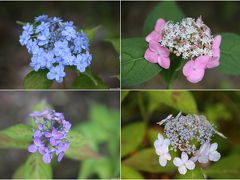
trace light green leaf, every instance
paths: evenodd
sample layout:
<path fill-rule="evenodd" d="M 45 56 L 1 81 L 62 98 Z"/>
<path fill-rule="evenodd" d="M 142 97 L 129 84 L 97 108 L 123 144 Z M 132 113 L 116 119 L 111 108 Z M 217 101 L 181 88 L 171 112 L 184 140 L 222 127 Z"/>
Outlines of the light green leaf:
<path fill-rule="evenodd" d="M 152 31 L 154 30 L 155 22 L 156 24 L 157 19 L 162 18 L 167 21 L 169 20 L 174 21 L 179 21 L 186 16 L 184 14 L 181 10 L 177 5 L 177 3 L 173 1 L 162 1 L 164 2 L 160 2 L 148 16 L 146 19 L 143 30 L 144 31 L 144 35 L 146 35 Z"/>
<path fill-rule="evenodd" d="M 222 33 L 221 36 L 222 36 L 222 40 L 220 49 L 221 49 L 220 63 L 219 70 L 223 72 L 224 73 L 232 75 L 240 75 L 240 50 L 239 52 L 240 46 L 240 35 L 239 35 L 232 33 Z"/>
<path fill-rule="evenodd" d="M 230 178 L 236 179 L 240 178 L 240 155 L 236 155 L 231 155 L 227 157 L 222 158 L 217 162 L 213 164 L 204 171 L 207 175 L 209 178 L 224 179 L 232 179 Z"/>
<path fill-rule="evenodd" d="M 84 32 L 87 36 L 90 41 L 93 41 L 94 38 L 97 30 L 101 27 L 100 26 L 96 26 L 96 27 L 90 29 L 90 28 L 84 30 Z"/>
<path fill-rule="evenodd" d="M 21 165 L 14 173 L 13 177 L 11 178 L 14 179 L 24 179 L 24 165 Z"/>
<path fill-rule="evenodd" d="M 28 74 L 27 75 L 24 80 L 23 85 L 24 83 L 24 88 L 27 89 L 49 89 L 51 86 L 53 82 L 52 80 L 47 79 L 47 76 L 48 70 L 38 70 L 40 71 L 35 72 L 37 71 L 32 71 Z"/>
<path fill-rule="evenodd" d="M 25 149 L 28 147 L 32 140 L 32 131 L 31 126 L 22 124 L 19 124 L 8 128 L 1 131 L 0 132 L 0 148 L 14 148 Z"/>
<path fill-rule="evenodd" d="M 24 179 L 51 179 L 52 177 L 52 171 L 51 164 L 46 164 L 43 162 L 41 154 L 37 153 L 34 153 L 29 156 L 24 166 Z"/>
<path fill-rule="evenodd" d="M 131 167 L 123 164 L 121 166 L 121 179 L 144 179 L 144 178 L 138 171 Z"/>
<path fill-rule="evenodd" d="M 122 128 L 121 137 L 121 157 L 123 157 L 129 154 L 130 153 L 134 152 L 136 150 L 143 140 L 145 134 L 146 126 L 144 122 L 136 122 L 138 123 L 133 123 Z"/>
<path fill-rule="evenodd" d="M 161 172 L 168 172 L 175 171 L 176 169 L 176 167 L 171 163 L 173 162 L 168 162 L 167 166 L 165 167 L 161 167 L 159 164 L 159 158 L 154 149 L 152 148 L 149 148 L 139 151 L 125 160 L 123 162 L 124 165 L 127 165 L 137 170 L 154 173 Z"/>
<path fill-rule="evenodd" d="M 106 41 L 111 43 L 116 51 L 120 54 L 120 39 L 118 38 L 113 38 L 109 39 L 106 39 Z"/>
<path fill-rule="evenodd" d="M 146 93 L 148 93 L 149 97 L 150 104 L 149 105 L 149 111 L 151 112 L 160 107 L 161 104 L 164 104 L 173 108 L 179 111 L 181 111 L 185 113 L 196 114 L 198 113 L 197 106 L 196 102 L 191 92 L 185 91 L 160 91 L 162 92 L 156 91 L 150 91 Z"/>
<path fill-rule="evenodd" d="M 145 42 L 144 38 L 131 38 L 127 39 L 123 39 L 122 42 L 122 46 L 121 59 L 122 57 L 121 64 L 121 84 L 123 87 L 136 85 L 142 83 L 151 79 L 158 74 L 161 70 L 160 66 L 156 64 L 149 63 L 148 61 L 144 59 L 144 54 L 148 47 L 147 42 Z"/>

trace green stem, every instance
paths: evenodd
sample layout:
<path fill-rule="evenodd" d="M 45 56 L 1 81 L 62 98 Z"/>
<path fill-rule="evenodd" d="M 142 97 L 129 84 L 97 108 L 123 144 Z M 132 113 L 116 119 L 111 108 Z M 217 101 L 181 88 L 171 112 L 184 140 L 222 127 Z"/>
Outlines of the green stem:
<path fill-rule="evenodd" d="M 90 74 L 86 71 L 83 73 L 90 78 L 93 82 L 95 85 L 96 87 L 98 84 L 98 83 L 96 79 Z"/>
<path fill-rule="evenodd" d="M 23 25 L 22 26 L 26 25 L 26 23 L 21 21 L 17 21 L 15 22 L 19 25 Z"/>

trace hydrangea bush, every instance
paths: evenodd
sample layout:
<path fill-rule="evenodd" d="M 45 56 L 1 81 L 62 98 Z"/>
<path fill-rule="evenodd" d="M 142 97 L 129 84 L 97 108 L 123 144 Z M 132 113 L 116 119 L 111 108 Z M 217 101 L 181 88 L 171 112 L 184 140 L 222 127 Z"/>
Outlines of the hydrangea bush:
<path fill-rule="evenodd" d="M 58 113 L 53 110 L 46 109 L 45 111 L 41 112 L 36 111 L 36 112 L 31 113 L 30 115 L 34 120 L 35 124 L 36 122 L 37 129 L 33 129 L 33 144 L 32 144 L 28 147 L 28 151 L 32 153 L 34 153 L 39 152 L 42 156 L 43 161 L 48 164 L 49 163 L 50 163 L 53 157 L 54 153 L 55 153 L 58 158 L 59 163 L 62 159 L 66 150 L 68 149 L 70 144 L 69 140 L 67 140 L 67 134 L 69 131 L 71 127 L 71 123 L 65 120 L 65 119 L 62 113 Z"/>
<path fill-rule="evenodd" d="M 60 18 L 56 17 L 49 17 L 46 15 L 43 15 L 36 17 L 33 23 L 26 23 L 23 27 L 23 31 L 21 36 L 19 40 L 21 45 L 26 47 L 28 51 L 32 56 L 30 65 L 34 71 L 38 71 L 41 69 L 46 69 L 50 71 L 47 74 L 47 78 L 50 80 L 55 80 L 59 83 L 62 83 L 64 78 L 66 74 L 64 70 L 66 66 L 75 66 L 79 72 L 84 72 L 89 65 L 91 64 L 92 56 L 89 50 L 89 41 L 86 35 L 82 30 L 78 31 L 76 27 L 72 21 L 64 21 Z"/>
<path fill-rule="evenodd" d="M 167 161 L 173 160 L 173 164 L 177 167 L 180 174 L 186 174 L 187 170 L 192 170 L 196 167 L 195 163 L 205 164 L 211 161 L 218 161 L 222 155 L 217 151 L 218 143 L 212 143 L 211 141 L 214 134 L 217 134 L 225 138 L 222 134 L 216 131 L 212 124 L 211 125 L 204 115 L 189 115 L 185 116 L 180 113 L 175 117 L 172 117 L 172 115 L 163 120 L 159 122 L 159 125 L 164 125 L 164 131 L 166 138 L 160 133 L 158 135 L 158 139 L 154 142 L 154 146 L 157 154 L 159 157 L 159 164 L 163 167 L 167 165 Z M 171 150 L 181 153 L 181 158 L 177 157 L 171 157 L 169 151 Z"/>

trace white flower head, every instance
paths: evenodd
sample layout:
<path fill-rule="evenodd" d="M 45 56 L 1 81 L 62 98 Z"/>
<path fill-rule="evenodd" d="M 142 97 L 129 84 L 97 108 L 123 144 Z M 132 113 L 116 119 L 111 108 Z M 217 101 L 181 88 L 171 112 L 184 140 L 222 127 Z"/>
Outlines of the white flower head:
<path fill-rule="evenodd" d="M 171 156 L 170 156 L 168 147 L 170 144 L 170 143 L 169 139 L 164 139 L 164 138 L 159 132 L 158 137 L 158 138 L 154 143 L 156 154 L 159 155 L 159 163 L 162 167 L 166 166 L 168 160 L 171 160 Z"/>
<path fill-rule="evenodd" d="M 196 167 L 195 166 L 194 162 L 190 159 L 188 159 L 188 157 L 187 153 L 183 152 L 182 151 L 181 158 L 181 159 L 177 157 L 174 158 L 173 163 L 174 165 L 178 167 L 178 170 L 180 174 L 186 174 L 187 170 L 187 169 L 192 170 Z"/>

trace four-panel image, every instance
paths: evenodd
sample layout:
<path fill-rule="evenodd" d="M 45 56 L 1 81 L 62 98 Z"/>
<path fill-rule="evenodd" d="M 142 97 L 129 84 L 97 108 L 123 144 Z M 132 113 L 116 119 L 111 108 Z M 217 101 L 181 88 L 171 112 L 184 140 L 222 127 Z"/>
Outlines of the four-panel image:
<path fill-rule="evenodd" d="M 0 1 L 0 85 L 0 179 L 231 179 L 240 179 L 240 119 L 238 114 L 240 106 L 240 25 L 239 21 L 240 5 L 239 1 L 34 1 Z"/>

